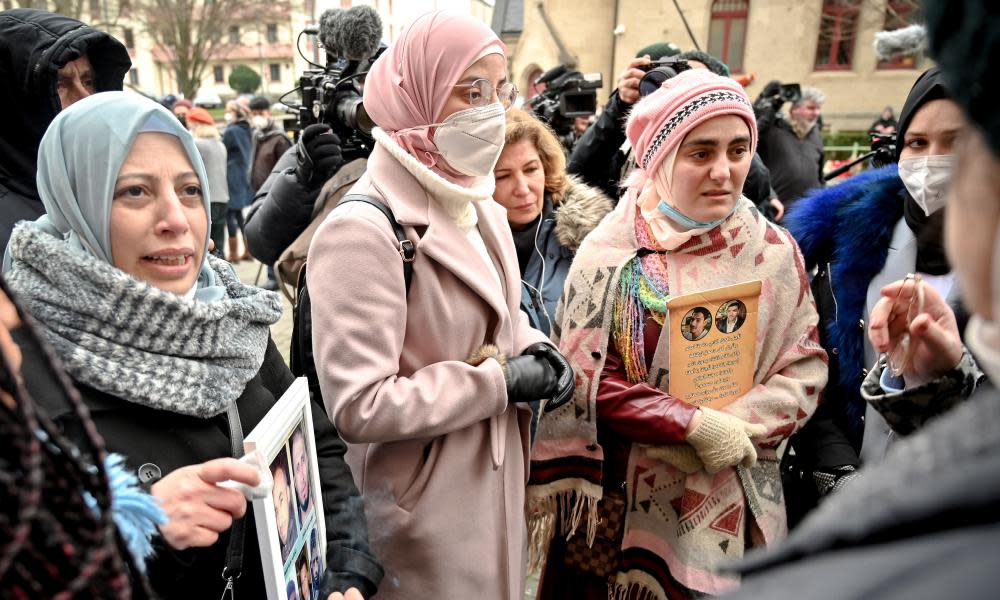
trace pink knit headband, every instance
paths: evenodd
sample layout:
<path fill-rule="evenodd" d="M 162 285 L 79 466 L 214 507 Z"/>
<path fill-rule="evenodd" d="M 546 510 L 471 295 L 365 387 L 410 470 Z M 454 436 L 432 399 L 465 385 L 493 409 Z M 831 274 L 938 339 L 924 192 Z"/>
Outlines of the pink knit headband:
<path fill-rule="evenodd" d="M 662 87 L 640 101 L 633 109 L 626 126 L 627 136 L 635 151 L 637 165 L 651 178 L 663 161 L 691 130 L 707 120 L 722 115 L 731 114 L 739 116 L 747 122 L 751 136 L 751 154 L 755 151 L 757 140 L 756 120 L 750 100 L 741 86 L 734 80 L 716 75 L 705 69 L 693 69 L 681 73 L 665 82 Z"/>

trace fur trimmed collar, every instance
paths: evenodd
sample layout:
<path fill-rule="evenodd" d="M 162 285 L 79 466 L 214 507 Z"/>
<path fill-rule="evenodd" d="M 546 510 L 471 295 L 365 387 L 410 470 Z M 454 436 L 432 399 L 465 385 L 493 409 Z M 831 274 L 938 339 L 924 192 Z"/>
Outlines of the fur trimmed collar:
<path fill-rule="evenodd" d="M 409 172 L 415 177 L 421 186 L 459 227 L 463 231 L 468 231 L 477 224 L 478 218 L 472 202 L 492 199 L 495 188 L 495 181 L 492 174 L 482 178 L 472 187 L 461 186 L 447 180 L 431 170 L 397 144 L 383 129 L 375 127 L 372 133 L 375 141 L 381 145 Z"/>
<path fill-rule="evenodd" d="M 555 209 L 555 225 L 554 232 L 560 245 L 575 253 L 584 239 L 613 208 L 613 203 L 600 189 L 587 185 L 574 175 L 568 175 L 568 183 L 562 199 Z"/>
<path fill-rule="evenodd" d="M 857 326 L 865 313 L 868 285 L 884 268 L 894 228 L 903 215 L 903 203 L 900 194 L 904 188 L 895 164 L 857 175 L 838 185 L 816 191 L 800 200 L 792 209 L 786 220 L 788 228 L 798 242 L 808 268 L 829 263 L 829 276 L 836 309 L 835 314 L 824 315 L 824 327 L 830 346 L 838 349 L 840 385 L 847 396 L 849 406 L 863 410 L 858 375 L 864 367 L 864 330 Z"/>

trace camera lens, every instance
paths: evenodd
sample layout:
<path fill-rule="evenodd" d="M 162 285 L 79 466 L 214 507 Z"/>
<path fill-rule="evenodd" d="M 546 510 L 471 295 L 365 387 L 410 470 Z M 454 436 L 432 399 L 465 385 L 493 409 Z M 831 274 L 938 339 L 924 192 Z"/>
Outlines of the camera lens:
<path fill-rule="evenodd" d="M 665 81 L 677 75 L 677 71 L 670 67 L 657 67 L 646 73 L 640 81 L 639 89 L 641 97 L 645 97 L 660 88 Z"/>

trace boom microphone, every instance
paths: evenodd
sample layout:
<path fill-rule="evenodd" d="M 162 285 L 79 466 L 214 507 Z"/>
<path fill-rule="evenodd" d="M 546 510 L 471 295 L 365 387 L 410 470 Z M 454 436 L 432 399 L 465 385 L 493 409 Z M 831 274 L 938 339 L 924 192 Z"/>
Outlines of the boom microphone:
<path fill-rule="evenodd" d="M 371 57 L 378 51 L 382 34 L 382 22 L 377 12 L 371 6 L 361 5 L 346 10 L 338 9 L 328 9 L 321 15 L 319 25 L 319 39 L 328 52 L 337 57 L 352 60 L 364 60 Z"/>
<path fill-rule="evenodd" d="M 927 44 L 927 35 L 925 27 L 917 24 L 890 31 L 882 31 L 875 34 L 874 46 L 876 54 L 880 60 L 888 60 L 897 55 L 910 55 L 915 54 L 925 49 Z"/>

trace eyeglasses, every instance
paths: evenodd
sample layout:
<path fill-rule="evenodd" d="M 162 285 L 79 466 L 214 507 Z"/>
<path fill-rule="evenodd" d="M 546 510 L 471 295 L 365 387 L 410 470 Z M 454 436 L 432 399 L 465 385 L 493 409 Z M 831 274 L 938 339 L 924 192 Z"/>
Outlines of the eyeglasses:
<path fill-rule="evenodd" d="M 913 320 L 923 312 L 925 298 L 922 278 L 917 274 L 907 274 L 894 299 L 890 314 L 890 320 L 895 315 L 902 315 L 905 311 L 905 328 L 896 346 L 889 351 L 887 358 L 887 365 L 892 375 L 896 377 L 902 376 L 905 371 L 910 368 L 916 346 L 911 346 L 909 332 Z M 911 283 L 913 287 L 906 295 L 905 306 L 901 305 L 901 298 L 904 292 Z"/>
<path fill-rule="evenodd" d="M 496 91 L 491 82 L 485 79 L 479 79 L 469 84 L 459 84 L 454 87 L 461 88 L 468 88 L 467 97 L 471 106 L 476 107 L 481 107 L 491 103 L 495 92 L 498 100 L 503 106 L 505 110 L 509 109 L 514 103 L 518 95 L 518 91 L 515 85 L 511 82 L 502 83 Z"/>

